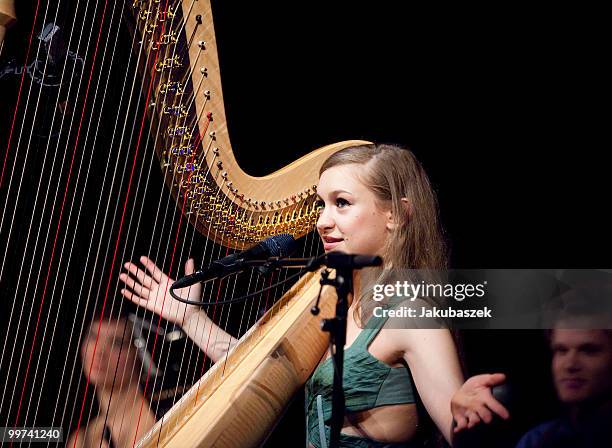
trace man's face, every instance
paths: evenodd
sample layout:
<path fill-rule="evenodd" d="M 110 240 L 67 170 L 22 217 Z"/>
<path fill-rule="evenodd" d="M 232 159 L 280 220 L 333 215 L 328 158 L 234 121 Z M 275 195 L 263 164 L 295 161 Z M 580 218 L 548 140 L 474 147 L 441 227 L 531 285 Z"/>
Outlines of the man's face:
<path fill-rule="evenodd" d="M 599 330 L 555 329 L 552 334 L 551 346 L 553 353 L 552 368 L 553 378 L 559 399 L 565 404 L 576 404 L 612 393 L 612 338 L 607 331 Z"/>

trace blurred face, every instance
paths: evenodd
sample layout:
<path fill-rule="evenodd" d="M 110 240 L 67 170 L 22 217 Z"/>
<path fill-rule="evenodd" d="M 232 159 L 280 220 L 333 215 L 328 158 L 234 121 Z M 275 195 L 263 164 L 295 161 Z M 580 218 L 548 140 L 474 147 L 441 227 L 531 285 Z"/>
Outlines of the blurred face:
<path fill-rule="evenodd" d="M 355 163 L 333 167 L 323 172 L 320 178 L 317 191 L 319 198 L 320 216 L 317 223 L 317 229 L 323 241 L 325 252 L 340 251 L 347 253 L 370 255 L 382 255 L 387 238 L 392 228 L 391 212 L 387 210 L 382 210 L 377 203 L 374 193 L 370 190 L 358 179 L 364 172 L 364 166 Z"/>
<path fill-rule="evenodd" d="M 554 383 L 560 400 L 568 404 L 578 404 L 587 400 L 601 397 L 612 392 L 612 339 L 607 332 L 600 330 L 588 330 L 554 329 L 552 336 L 552 347 L 553 353 L 552 370 Z"/>
<path fill-rule="evenodd" d="M 121 387 L 130 383 L 136 372 L 132 373 L 135 360 L 135 354 L 134 349 L 129 342 L 130 328 L 126 329 L 125 339 L 122 344 L 122 334 L 127 323 L 124 319 L 119 321 L 115 320 L 102 322 L 94 358 L 94 350 L 98 328 L 98 320 L 92 322 L 89 329 L 82 342 L 81 351 L 83 362 L 84 374 L 88 375 L 91 383 L 100 387 L 111 387 L 114 379 L 116 387 Z"/>

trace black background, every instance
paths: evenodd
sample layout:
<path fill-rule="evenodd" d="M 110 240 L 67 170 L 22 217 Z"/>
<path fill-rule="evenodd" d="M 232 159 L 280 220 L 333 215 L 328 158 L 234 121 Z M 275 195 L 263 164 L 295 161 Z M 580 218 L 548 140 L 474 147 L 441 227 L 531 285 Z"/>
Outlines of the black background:
<path fill-rule="evenodd" d="M 597 11 L 549 9 L 500 9 L 437 6 L 426 11 L 398 6 L 403 2 L 351 3 L 310 2 L 300 4 L 214 1 L 213 7 L 228 123 L 237 158 L 247 172 L 257 175 L 268 173 L 320 146 L 349 138 L 398 143 L 411 147 L 423 164 L 437 192 L 443 222 L 451 248 L 452 268 L 604 268 L 610 266 L 609 167 L 604 158 L 610 146 L 602 137 L 605 103 L 601 87 L 604 65 L 600 50 L 603 33 L 596 20 Z M 464 333 L 465 360 L 469 374 L 502 369 L 533 399 L 517 416 L 520 429 L 556 412 L 548 378 L 548 360 L 544 342 L 537 332 L 499 331 Z M 11 203 L 18 208 L 17 223 L 38 212 L 44 226 L 57 226 L 57 214 L 50 210 L 32 210 L 32 198 L 44 149 L 45 119 L 40 119 L 31 148 L 32 165 L 21 202 Z M 7 33 L 0 69 L 11 61 L 23 65 L 33 17 L 33 2 L 18 2 L 19 23 Z M 23 250 L 24 228 L 19 226 L 10 239 L 9 254 L 15 264 L 7 267 L 0 286 L 7 317 L 11 301 L 29 293 L 16 289 L 16 263 L 22 257 L 39 257 Z M 5 151 L 19 83 L 17 75 L 0 78 L 2 158 Z M 108 106 L 92 161 L 92 186 L 100 181 L 113 115 Z M 131 38 L 122 25 L 115 65 L 96 68 L 94 78 L 109 69 L 114 81 L 124 74 Z M 144 222 L 153 216 L 155 203 L 163 193 L 161 176 L 154 164 L 140 216 Z M 132 232 L 122 240 L 136 245 L 127 250 L 127 259 L 153 245 L 161 248 L 165 235 L 152 236 L 145 226 L 137 239 Z M 51 349 L 51 368 L 43 396 L 53 396 L 54 373 L 64 362 L 61 337 Z M 92 187 L 84 191 L 83 220 L 92 219 L 98 191 Z M 77 244 L 73 258 L 84 257 L 89 235 L 75 228 Z M 64 1 L 59 26 L 68 30 L 76 7 Z M 108 104 L 118 103 L 119 81 L 110 84 Z M 296 409 L 284 430 L 302 431 Z M 32 328 L 26 337 L 10 327 L 6 330 L 26 346 L 32 337 Z M 83 27 L 99 27 L 98 19 L 83 19 Z M 90 69 L 92 48 L 80 52 L 88 56 L 85 70 Z M 9 167 L 16 155 L 14 139 L 8 157 Z M 11 382 L 19 377 L 16 370 L 4 374 Z M 0 190 L 3 203 L 7 195 L 6 180 Z M 4 248 L 8 233 L 3 227 L 0 236 Z M 80 113 L 78 99 L 68 101 Z M 68 305 L 76 300 L 68 294 L 63 295 Z M 44 313 L 58 312 L 49 304 Z M 28 119 L 17 119 L 17 128 Z M 48 252 L 36 263 L 48 260 Z M 102 38 L 115 38 L 111 31 Z M 75 260 L 69 269 L 79 269 Z"/>

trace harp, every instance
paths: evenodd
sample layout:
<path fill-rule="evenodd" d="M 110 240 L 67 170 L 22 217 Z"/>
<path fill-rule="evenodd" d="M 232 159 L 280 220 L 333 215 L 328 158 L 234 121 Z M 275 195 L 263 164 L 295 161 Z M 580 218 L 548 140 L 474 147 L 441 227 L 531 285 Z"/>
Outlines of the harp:
<path fill-rule="evenodd" d="M 0 225 L 3 256 L 0 267 L 1 294 L 23 300 L 5 300 L 7 321 L 0 367 L 8 370 L 0 396 L 0 412 L 4 426 L 19 426 L 31 421 L 73 429 L 85 426 L 93 407 L 86 407 L 87 385 L 80 383 L 79 343 L 93 308 L 119 309 L 121 300 L 113 302 L 120 263 L 137 254 L 130 242 L 138 238 L 139 224 L 131 225 L 136 203 L 145 195 L 137 189 L 148 182 L 146 169 L 142 180 L 131 182 L 141 174 L 135 169 L 144 158 L 140 138 L 152 140 L 155 173 L 162 172 L 166 195 L 172 195 L 172 221 L 158 239 L 175 239 L 174 228 L 196 228 L 217 252 L 210 259 L 223 257 L 219 250 L 240 250 L 273 234 L 307 235 L 313 228 L 317 213 L 313 205 L 319 165 L 333 151 L 364 142 L 346 141 L 321 148 L 268 175 L 259 178 L 246 174 L 234 157 L 226 123 L 210 1 L 200 0 L 170 1 L 165 0 L 72 2 L 79 5 L 75 14 L 66 1 L 46 4 L 35 0 L 37 14 L 26 34 L 27 48 L 23 66 L 10 68 L 18 87 L 15 109 L 11 108 L 0 186 L 3 209 Z M 319 291 L 316 274 L 303 278 L 243 336 L 233 353 L 210 369 L 142 441 L 141 446 L 254 446 L 262 442 L 289 399 L 310 374 L 326 347 L 326 338 L 309 310 Z M 123 15 L 132 25 L 135 50 L 128 70 L 112 59 L 119 31 L 124 29 Z M 111 72 L 122 71 L 121 100 L 102 95 L 113 87 Z M 101 116 L 109 110 L 121 119 L 120 127 L 113 123 L 104 142 Z M 13 11 L 5 0 L 0 3 L 0 31 L 12 21 Z M 157 251 L 161 258 L 175 250 L 159 243 Z M 39 38 L 41 29 L 54 26 L 47 41 Z M 325 309 L 330 300 L 322 302 L 322 316 L 332 314 Z M 228 396 L 241 406 L 228 406 Z M 133 76 L 132 67 L 137 66 L 141 76 Z M 14 263 L 11 254 L 24 255 Z M 185 259 L 188 249 L 174 258 Z M 96 160 L 104 163 L 96 174 Z M 58 397 L 46 404 L 44 396 Z M 50 23 L 63 15 L 67 20 Z M 39 75 L 48 69 L 46 80 Z"/>
<path fill-rule="evenodd" d="M 147 94 L 148 113 L 157 137 L 155 147 L 166 182 L 185 217 L 205 236 L 226 247 L 240 249 L 274 234 L 289 233 L 298 238 L 313 230 L 317 217 L 314 201 L 319 168 L 327 157 L 340 149 L 368 142 L 347 141 L 325 146 L 264 177 L 252 177 L 241 169 L 233 154 L 226 123 L 211 7 L 209 0 L 184 0 L 165 7 L 163 1 L 138 0 L 133 2 L 134 32 L 139 37 L 140 67 L 148 85 Z M 327 337 L 320 331 L 319 318 L 312 317 L 309 312 L 319 291 L 318 275 L 311 274 L 304 277 L 267 312 L 243 337 L 226 359 L 212 367 L 157 424 L 139 443 L 140 447 L 168 446 L 235 447 L 256 446 L 264 440 L 289 400 L 308 378 L 327 347 Z M 324 300 L 323 315 L 331 315 L 332 300 Z M 333 294 L 325 289 L 324 295 Z"/>

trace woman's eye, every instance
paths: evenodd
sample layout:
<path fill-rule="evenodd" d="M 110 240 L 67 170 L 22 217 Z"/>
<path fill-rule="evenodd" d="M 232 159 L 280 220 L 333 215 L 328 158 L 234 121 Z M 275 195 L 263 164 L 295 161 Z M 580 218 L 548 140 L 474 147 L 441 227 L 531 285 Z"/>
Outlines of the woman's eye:
<path fill-rule="evenodd" d="M 314 204 L 315 210 L 319 211 L 320 212 L 323 210 L 324 206 L 324 201 L 322 200 L 316 200 Z"/>
<path fill-rule="evenodd" d="M 349 205 L 351 204 L 345 199 L 341 198 L 337 198 L 336 201 L 336 206 L 342 208 Z"/>

